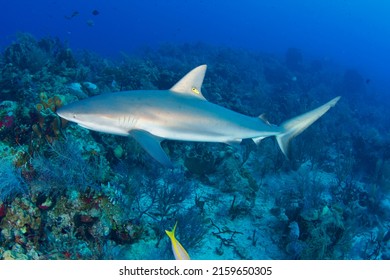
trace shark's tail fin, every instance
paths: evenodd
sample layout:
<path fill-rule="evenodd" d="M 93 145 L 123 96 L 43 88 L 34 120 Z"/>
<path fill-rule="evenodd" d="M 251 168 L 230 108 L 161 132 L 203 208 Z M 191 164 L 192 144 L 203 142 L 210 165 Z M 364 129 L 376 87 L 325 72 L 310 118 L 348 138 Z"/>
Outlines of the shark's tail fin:
<path fill-rule="evenodd" d="M 289 143 L 293 138 L 301 133 L 324 114 L 332 107 L 337 103 L 340 98 L 340 96 L 331 100 L 325 104 L 315 109 L 303 114 L 283 122 L 280 126 L 283 130 L 281 134 L 277 135 L 276 138 L 280 148 L 284 154 L 288 157 L 289 155 Z"/>

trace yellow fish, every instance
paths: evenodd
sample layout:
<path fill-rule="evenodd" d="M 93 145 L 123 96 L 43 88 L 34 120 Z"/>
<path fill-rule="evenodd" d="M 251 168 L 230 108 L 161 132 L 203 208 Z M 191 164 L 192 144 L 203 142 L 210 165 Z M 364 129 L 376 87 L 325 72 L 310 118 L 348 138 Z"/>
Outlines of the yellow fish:
<path fill-rule="evenodd" d="M 190 260 L 190 257 L 186 250 L 184 248 L 176 238 L 175 236 L 175 232 L 177 225 L 177 221 L 172 231 L 165 230 L 166 234 L 167 234 L 171 241 L 172 246 L 172 250 L 176 260 Z"/>

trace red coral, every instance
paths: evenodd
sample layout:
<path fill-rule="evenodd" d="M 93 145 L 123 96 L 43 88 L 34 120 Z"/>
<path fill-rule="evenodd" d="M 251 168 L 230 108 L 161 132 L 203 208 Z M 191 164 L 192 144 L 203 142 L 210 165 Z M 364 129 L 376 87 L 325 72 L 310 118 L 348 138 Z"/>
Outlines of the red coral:
<path fill-rule="evenodd" d="M 14 118 L 15 117 L 11 116 L 6 115 L 6 117 L 5 115 L 1 121 L 0 119 L 0 127 L 2 127 L 7 128 L 7 129 L 12 127 L 14 123 Z"/>
<path fill-rule="evenodd" d="M 6 214 L 6 208 L 5 204 L 1 204 L 0 207 L 0 218 L 4 217 Z"/>

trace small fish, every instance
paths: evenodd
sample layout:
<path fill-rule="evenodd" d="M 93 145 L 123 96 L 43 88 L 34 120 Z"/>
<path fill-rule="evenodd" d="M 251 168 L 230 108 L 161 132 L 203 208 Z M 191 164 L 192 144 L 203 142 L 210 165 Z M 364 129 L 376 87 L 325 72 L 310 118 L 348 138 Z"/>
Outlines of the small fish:
<path fill-rule="evenodd" d="M 79 15 L 79 12 L 77 11 L 73 11 L 73 13 L 69 16 L 65 16 L 65 18 L 69 20 Z"/>
<path fill-rule="evenodd" d="M 96 16 L 100 14 L 100 12 L 99 11 L 95 9 L 95 10 L 92 11 L 92 15 Z"/>
<path fill-rule="evenodd" d="M 177 221 L 172 231 L 165 230 L 166 234 L 167 234 L 171 241 L 172 246 L 172 250 L 176 260 L 190 260 L 190 257 L 186 250 L 184 248 L 176 238 L 175 236 L 175 232 L 177 225 Z"/>
<path fill-rule="evenodd" d="M 87 24 L 89 27 L 93 27 L 95 24 L 93 20 L 89 20 L 88 19 Z"/>

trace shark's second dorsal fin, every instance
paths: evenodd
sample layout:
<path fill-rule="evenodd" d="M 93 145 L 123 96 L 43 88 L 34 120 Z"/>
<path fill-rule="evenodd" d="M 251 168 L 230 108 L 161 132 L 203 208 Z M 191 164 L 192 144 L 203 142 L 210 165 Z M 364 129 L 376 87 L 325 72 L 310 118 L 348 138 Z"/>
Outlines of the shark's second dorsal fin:
<path fill-rule="evenodd" d="M 171 88 L 170 90 L 176 93 L 195 97 L 206 100 L 202 94 L 201 92 L 201 88 L 204 78 L 207 67 L 207 65 L 200 65 L 192 70 L 188 73 Z"/>
<path fill-rule="evenodd" d="M 268 120 L 265 113 L 264 113 L 262 114 L 258 117 L 258 118 L 263 121 L 263 123 L 269 126 L 273 126 Z"/>

